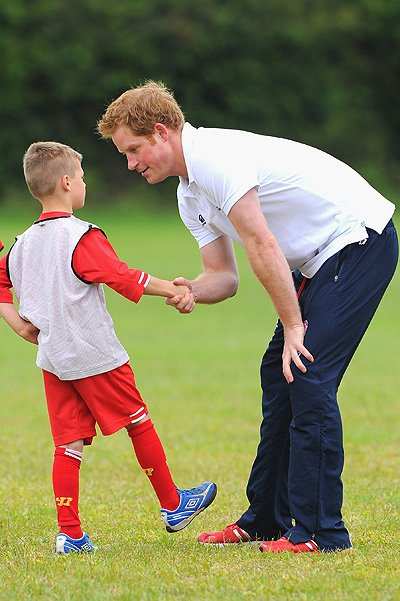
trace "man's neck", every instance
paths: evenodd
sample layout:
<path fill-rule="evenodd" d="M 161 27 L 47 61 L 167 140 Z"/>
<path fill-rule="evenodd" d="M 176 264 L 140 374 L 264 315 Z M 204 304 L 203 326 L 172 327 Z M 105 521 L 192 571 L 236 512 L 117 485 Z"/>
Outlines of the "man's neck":
<path fill-rule="evenodd" d="M 171 139 L 171 145 L 173 149 L 174 162 L 173 171 L 175 175 L 187 178 L 188 176 L 187 169 L 184 156 L 182 142 L 182 131 L 174 133 Z"/>

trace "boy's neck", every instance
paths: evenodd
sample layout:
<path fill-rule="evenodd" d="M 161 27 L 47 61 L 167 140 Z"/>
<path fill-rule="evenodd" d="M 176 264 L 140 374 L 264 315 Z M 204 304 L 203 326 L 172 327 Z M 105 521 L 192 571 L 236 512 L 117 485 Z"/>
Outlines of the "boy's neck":
<path fill-rule="evenodd" d="M 62 212 L 73 213 L 71 203 L 65 201 L 65 200 L 55 197 L 48 197 L 39 201 L 42 206 L 42 213 L 55 212 Z"/>

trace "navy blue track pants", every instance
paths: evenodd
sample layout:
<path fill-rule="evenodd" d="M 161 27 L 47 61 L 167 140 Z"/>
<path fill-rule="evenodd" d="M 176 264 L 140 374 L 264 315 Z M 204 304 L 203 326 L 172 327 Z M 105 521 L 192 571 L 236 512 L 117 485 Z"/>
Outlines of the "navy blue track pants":
<path fill-rule="evenodd" d="M 313 278 L 305 281 L 299 272 L 294 274 L 296 289 L 302 288 L 299 300 L 303 318 L 308 324 L 304 344 L 314 357 L 314 364 L 302 358 L 308 370 L 304 375 L 292 363 L 293 383 L 288 384 L 282 374 L 283 329 L 279 320 L 272 339 L 262 360 L 261 371 L 263 421 L 260 430 L 260 441 L 247 486 L 247 494 L 250 506 L 236 523 L 251 535 L 263 539 L 270 539 L 284 535 L 294 543 L 303 542 L 313 538 L 322 550 L 330 551 L 352 547 L 349 534 L 343 522 L 341 512 L 343 493 L 341 477 L 344 461 L 342 426 L 337 397 L 337 391 L 344 373 L 374 314 L 395 270 L 398 257 L 398 242 L 394 226 L 391 220 L 381 235 L 368 229 L 369 238 L 363 243 L 350 244 L 326 261 Z"/>

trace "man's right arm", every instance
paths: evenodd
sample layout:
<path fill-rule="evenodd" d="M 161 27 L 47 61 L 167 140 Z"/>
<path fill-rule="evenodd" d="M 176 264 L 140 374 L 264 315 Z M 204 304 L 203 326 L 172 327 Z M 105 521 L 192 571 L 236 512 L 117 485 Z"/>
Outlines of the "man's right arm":
<path fill-rule="evenodd" d="M 186 285 L 191 288 L 196 303 L 209 304 L 217 303 L 235 295 L 238 287 L 239 278 L 232 243 L 229 238 L 222 236 L 201 248 L 201 255 L 203 270 L 199 276 L 192 280 L 181 277 L 175 278 L 174 283 L 182 285 Z M 167 304 L 174 306 L 181 312 L 187 312 L 182 302 L 180 302 L 173 298 L 167 300 Z"/>

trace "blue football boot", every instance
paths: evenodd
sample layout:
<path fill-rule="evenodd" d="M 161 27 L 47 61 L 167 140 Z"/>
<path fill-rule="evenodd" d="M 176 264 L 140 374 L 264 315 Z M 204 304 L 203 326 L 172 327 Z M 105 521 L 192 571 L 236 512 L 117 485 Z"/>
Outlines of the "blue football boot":
<path fill-rule="evenodd" d="M 89 535 L 84 532 L 82 538 L 76 539 L 72 538 L 62 532 L 57 534 L 55 542 L 55 553 L 58 554 L 79 553 L 90 553 L 95 551 L 95 547 L 90 539 Z"/>
<path fill-rule="evenodd" d="M 203 483 L 198 487 L 190 489 L 177 489 L 180 500 L 178 507 L 175 510 L 161 509 L 161 515 L 166 527 L 166 530 L 171 533 L 181 530 L 187 526 L 195 517 L 212 503 L 217 493 L 217 487 L 215 483 L 208 481 Z"/>

